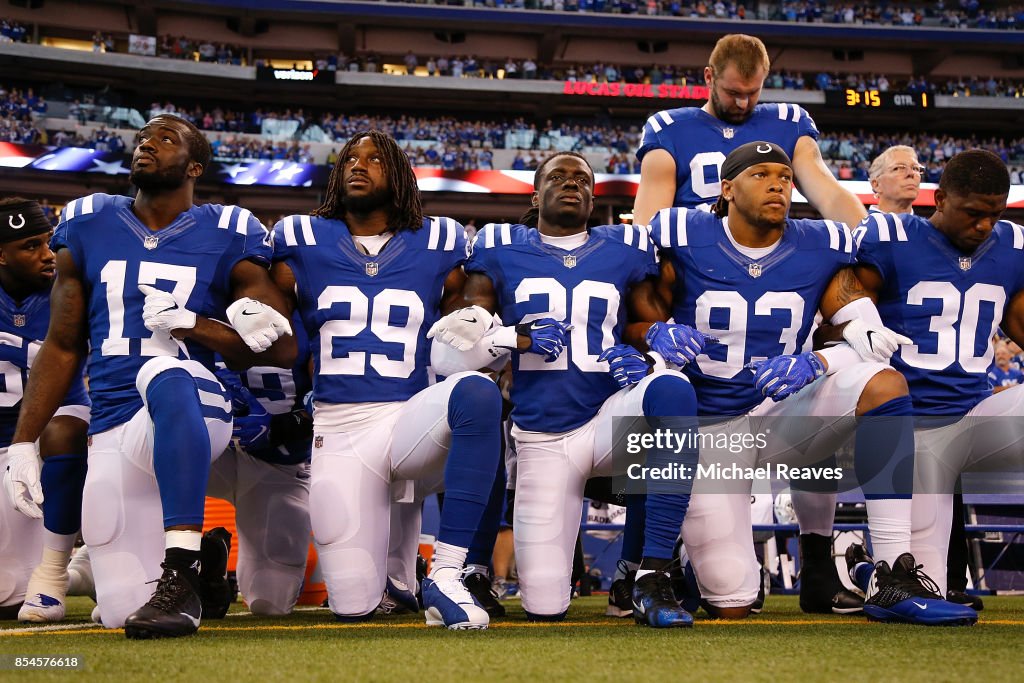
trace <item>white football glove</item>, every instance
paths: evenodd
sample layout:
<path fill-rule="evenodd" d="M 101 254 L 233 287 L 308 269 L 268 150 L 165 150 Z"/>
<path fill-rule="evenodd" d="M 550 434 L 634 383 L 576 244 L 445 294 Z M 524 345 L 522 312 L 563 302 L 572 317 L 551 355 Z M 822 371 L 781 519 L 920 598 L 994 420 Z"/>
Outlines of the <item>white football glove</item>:
<path fill-rule="evenodd" d="M 139 284 L 139 289 L 145 296 L 142 315 L 145 327 L 152 331 L 163 330 L 169 332 L 180 329 L 190 329 L 195 327 L 197 318 L 196 314 L 179 305 L 171 293 L 157 289 L 149 285 Z"/>
<path fill-rule="evenodd" d="M 460 351 L 466 351 L 473 347 L 491 327 L 493 316 L 480 306 L 475 305 L 454 311 L 436 321 L 426 335 L 428 339 L 435 339 Z"/>
<path fill-rule="evenodd" d="M 42 512 L 39 506 L 43 501 L 40 479 L 41 461 L 36 451 L 35 444 L 26 442 L 12 444 L 7 450 L 8 464 L 3 476 L 3 485 L 12 506 L 26 516 L 36 519 L 42 518 Z"/>
<path fill-rule="evenodd" d="M 254 352 L 259 353 L 267 350 L 279 338 L 283 335 L 292 335 L 290 321 L 271 307 L 261 302 L 244 296 L 230 305 L 226 311 L 229 322 L 250 349 Z"/>
<path fill-rule="evenodd" d="M 861 357 L 865 362 L 873 362 L 888 363 L 890 358 L 902 344 L 913 344 L 912 340 L 882 325 L 868 323 L 859 318 L 851 319 L 843 330 L 842 336 Z"/>

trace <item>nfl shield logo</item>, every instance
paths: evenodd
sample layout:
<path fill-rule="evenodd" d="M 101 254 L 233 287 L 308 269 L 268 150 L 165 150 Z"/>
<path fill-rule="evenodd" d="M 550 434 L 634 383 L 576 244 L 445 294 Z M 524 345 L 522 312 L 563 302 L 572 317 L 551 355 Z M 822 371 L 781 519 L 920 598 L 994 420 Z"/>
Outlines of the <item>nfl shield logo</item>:
<path fill-rule="evenodd" d="M 732 139 L 735 133 L 734 129 L 730 127 L 724 128 L 722 132 L 725 139 Z"/>
<path fill-rule="evenodd" d="M 965 271 L 969 270 L 972 266 L 972 259 L 969 257 L 959 257 L 959 266 L 961 270 Z"/>
<path fill-rule="evenodd" d="M 144 247 L 148 250 L 152 250 L 156 248 L 158 244 L 158 237 L 154 236 L 149 236 L 144 239 Z"/>
<path fill-rule="evenodd" d="M 13 317 L 13 322 L 14 326 L 19 327 L 24 327 L 26 324 L 26 316 L 22 314 L 15 314 Z"/>
<path fill-rule="evenodd" d="M 762 270 L 760 265 L 756 263 L 752 263 L 748 265 L 748 273 L 751 277 L 755 278 L 759 278 L 762 274 Z"/>
<path fill-rule="evenodd" d="M 317 448 L 322 448 L 323 446 L 323 436 L 321 435 L 316 435 L 314 441 L 314 447 Z"/>
<path fill-rule="evenodd" d="M 379 271 L 379 267 L 377 262 L 368 262 L 365 266 L 365 271 L 367 275 L 372 277 L 377 275 Z"/>
<path fill-rule="evenodd" d="M 563 263 L 565 267 L 570 268 L 574 268 L 576 265 L 576 257 L 573 255 L 567 255 L 563 257 Z"/>

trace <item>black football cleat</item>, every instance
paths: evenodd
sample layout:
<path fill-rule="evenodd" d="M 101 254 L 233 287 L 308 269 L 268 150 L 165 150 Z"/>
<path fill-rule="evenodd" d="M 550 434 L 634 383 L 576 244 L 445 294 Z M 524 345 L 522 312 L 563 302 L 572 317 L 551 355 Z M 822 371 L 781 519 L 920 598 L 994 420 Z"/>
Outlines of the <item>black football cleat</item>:
<path fill-rule="evenodd" d="M 497 596 L 493 590 L 491 581 L 487 575 L 479 572 L 469 573 L 462 581 L 465 587 L 492 619 L 506 616 L 506 608 L 498 601 Z"/>
<path fill-rule="evenodd" d="M 655 571 L 641 577 L 634 582 L 631 600 L 633 604 L 633 615 L 636 623 L 657 628 L 683 628 L 692 627 L 694 622 L 692 615 L 683 608 L 675 598 L 669 573 L 661 571 Z"/>
<path fill-rule="evenodd" d="M 893 623 L 906 623 L 922 625 L 972 625 L 977 622 L 978 613 L 966 605 L 957 604 L 943 599 L 937 592 L 938 587 L 933 580 L 921 571 L 922 566 L 916 564 L 914 557 L 909 552 L 899 556 L 891 568 L 885 560 L 877 562 L 868 587 L 864 610 L 869 620 Z"/>
<path fill-rule="evenodd" d="M 864 601 L 859 595 L 845 588 L 840 579 L 832 555 L 832 538 L 817 534 L 801 534 L 799 538 L 800 556 L 800 589 L 799 604 L 802 611 L 806 613 L 845 614 L 862 614 Z"/>
<path fill-rule="evenodd" d="M 166 563 L 161 565 L 164 571 L 157 583 L 157 587 L 153 595 L 147 603 L 126 618 L 125 625 L 125 633 L 128 639 L 146 639 L 192 635 L 198 630 L 203 612 L 199 596 L 177 569 L 169 568 Z"/>
<path fill-rule="evenodd" d="M 632 593 L 636 574 L 636 570 L 626 570 L 624 560 L 619 560 L 619 567 L 625 574 L 624 578 L 614 580 L 610 588 L 608 596 L 608 604 L 605 614 L 612 617 L 625 618 L 633 615 Z"/>
<path fill-rule="evenodd" d="M 946 600 L 953 603 L 968 606 L 977 612 L 981 611 L 985 608 L 981 596 L 971 595 L 965 591 L 955 590 L 948 590 L 946 596 Z"/>
<path fill-rule="evenodd" d="M 227 567 L 232 535 L 224 527 L 217 527 L 203 534 L 201 545 L 201 569 L 199 575 L 200 595 L 203 616 L 208 619 L 223 619 L 236 597 L 236 592 L 232 587 L 227 574 Z"/>
<path fill-rule="evenodd" d="M 762 612 L 766 598 L 766 595 L 770 593 L 771 576 L 764 566 L 760 566 L 759 579 L 760 584 L 758 593 L 754 601 L 751 605 L 750 610 L 751 614 L 759 614 Z"/>

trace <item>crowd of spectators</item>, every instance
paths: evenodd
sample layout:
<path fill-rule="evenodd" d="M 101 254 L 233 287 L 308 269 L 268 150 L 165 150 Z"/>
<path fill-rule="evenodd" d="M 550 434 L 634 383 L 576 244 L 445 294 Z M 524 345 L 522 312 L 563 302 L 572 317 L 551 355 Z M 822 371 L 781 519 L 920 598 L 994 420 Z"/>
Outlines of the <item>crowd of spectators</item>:
<path fill-rule="evenodd" d="M 0 83 L 0 141 L 24 144 L 32 144 L 45 141 L 45 133 L 35 124 L 35 118 L 46 113 L 48 106 L 44 98 L 35 94 L 32 88 L 23 90 L 14 88 L 8 89 Z"/>
<path fill-rule="evenodd" d="M 890 2 L 883 0 L 872 2 L 823 2 L 818 0 L 784 1 L 713 2 L 702 0 L 426 0 L 433 4 L 505 9 L 519 9 L 669 16 L 700 19 L 737 20 L 751 19 L 794 22 L 897 26 L 913 26 L 928 25 L 955 28 L 969 28 L 1010 30 L 1024 28 L 1024 6 L 1016 5 L 986 9 L 979 0 L 938 0 L 934 2 Z M 425 0 L 396 0 L 402 2 L 421 4 Z"/>
<path fill-rule="evenodd" d="M 27 42 L 29 38 L 27 27 L 17 21 L 4 18 L 0 18 L 0 43 Z"/>

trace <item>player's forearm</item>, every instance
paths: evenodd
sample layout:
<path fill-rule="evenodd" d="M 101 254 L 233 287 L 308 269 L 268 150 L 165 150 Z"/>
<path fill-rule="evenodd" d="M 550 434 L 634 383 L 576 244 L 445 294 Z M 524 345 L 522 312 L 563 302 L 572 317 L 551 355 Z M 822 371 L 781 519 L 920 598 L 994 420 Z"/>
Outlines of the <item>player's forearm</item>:
<path fill-rule="evenodd" d="M 233 328 L 224 323 L 199 316 L 197 316 L 195 327 L 187 330 L 175 330 L 174 335 L 179 338 L 186 338 L 203 345 L 221 355 L 231 369 L 239 370 L 261 365 L 289 368 L 293 365 L 297 356 L 297 346 L 293 335 L 283 335 L 266 351 L 258 353 L 252 351 Z"/>
<path fill-rule="evenodd" d="M 641 351 L 648 351 L 648 346 L 646 339 L 646 335 L 653 322 L 636 322 L 627 324 L 623 331 L 623 342 L 632 346 Z"/>
<path fill-rule="evenodd" d="M 14 443 L 35 442 L 40 436 L 63 401 L 81 368 L 84 352 L 61 348 L 51 342 L 44 342 L 33 363 L 33 369 L 30 373 L 21 404 L 13 441 Z"/>

